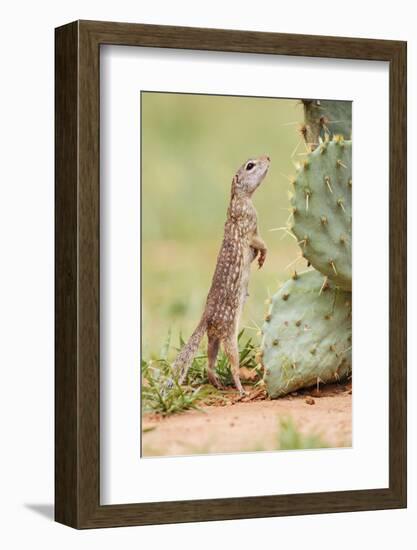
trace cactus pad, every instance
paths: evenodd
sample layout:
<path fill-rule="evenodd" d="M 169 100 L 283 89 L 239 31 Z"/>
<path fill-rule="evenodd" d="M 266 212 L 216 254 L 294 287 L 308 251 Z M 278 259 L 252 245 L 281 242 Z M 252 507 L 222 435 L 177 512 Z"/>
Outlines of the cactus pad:
<path fill-rule="evenodd" d="M 303 100 L 305 124 L 303 134 L 306 142 L 310 144 L 315 148 L 319 143 L 319 137 L 323 142 L 327 138 L 332 138 L 336 135 L 342 135 L 345 139 L 350 140 L 352 136 L 352 101 L 326 100 Z"/>
<path fill-rule="evenodd" d="M 268 393 L 272 399 L 296 390 L 316 384 L 318 380 L 324 383 L 335 382 L 347 377 L 351 371 L 351 293 L 340 290 L 331 283 L 325 282 L 325 278 L 317 271 L 313 270 L 296 275 L 285 283 L 272 299 L 269 311 L 263 326 L 262 361 L 265 370 L 264 379 Z"/>
<path fill-rule="evenodd" d="M 307 156 L 293 181 L 294 193 L 291 200 L 293 208 L 293 223 L 291 228 L 301 248 L 303 256 L 319 271 L 328 277 L 344 290 L 351 290 L 352 270 L 351 262 L 352 234 L 352 142 L 336 136 L 332 141 L 323 143 L 314 151 Z"/>

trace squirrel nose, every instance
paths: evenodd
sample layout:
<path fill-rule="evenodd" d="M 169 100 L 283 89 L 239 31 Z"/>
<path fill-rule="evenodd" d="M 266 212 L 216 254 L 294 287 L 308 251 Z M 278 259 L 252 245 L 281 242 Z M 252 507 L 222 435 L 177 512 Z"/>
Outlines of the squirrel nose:
<path fill-rule="evenodd" d="M 266 161 L 270 162 L 270 157 L 268 155 L 264 155 L 262 158 L 261 156 L 262 160 L 268 160 Z"/>

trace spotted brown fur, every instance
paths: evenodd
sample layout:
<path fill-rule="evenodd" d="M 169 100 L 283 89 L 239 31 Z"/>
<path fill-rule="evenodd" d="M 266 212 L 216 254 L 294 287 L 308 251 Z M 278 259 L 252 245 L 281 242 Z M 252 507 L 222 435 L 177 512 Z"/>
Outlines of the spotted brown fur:
<path fill-rule="evenodd" d="M 239 322 L 244 303 L 248 294 L 248 286 L 251 262 L 258 258 L 259 269 L 264 263 L 267 249 L 258 232 L 256 211 L 252 203 L 251 197 L 264 178 L 269 168 L 270 160 L 266 155 L 258 158 L 249 160 L 241 166 L 232 181 L 231 196 L 224 231 L 223 241 L 217 259 L 217 263 L 203 314 L 199 323 L 187 343 L 182 349 L 175 360 L 174 368 L 179 375 L 179 382 L 183 383 L 192 360 L 205 333 L 208 337 L 208 377 L 211 383 L 217 387 L 222 386 L 215 372 L 216 357 L 221 343 L 231 365 L 234 382 L 240 393 L 244 393 L 239 374 L 239 358 L 237 338 Z"/>

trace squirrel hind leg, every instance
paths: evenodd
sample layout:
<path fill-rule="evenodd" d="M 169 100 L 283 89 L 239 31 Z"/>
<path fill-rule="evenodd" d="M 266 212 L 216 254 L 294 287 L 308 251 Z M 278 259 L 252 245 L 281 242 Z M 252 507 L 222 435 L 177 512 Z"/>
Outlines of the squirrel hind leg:
<path fill-rule="evenodd" d="M 215 371 L 216 361 L 219 349 L 220 340 L 218 338 L 208 334 L 208 353 L 207 351 L 208 358 L 207 373 L 209 382 L 214 386 L 219 389 L 223 389 L 223 386 L 220 381 Z"/>
<path fill-rule="evenodd" d="M 236 338 L 228 338 L 223 341 L 223 347 L 227 357 L 228 357 L 231 367 L 232 375 L 235 385 L 241 396 L 245 395 L 245 391 L 243 387 L 240 379 L 239 370 L 239 354 L 237 340 Z"/>

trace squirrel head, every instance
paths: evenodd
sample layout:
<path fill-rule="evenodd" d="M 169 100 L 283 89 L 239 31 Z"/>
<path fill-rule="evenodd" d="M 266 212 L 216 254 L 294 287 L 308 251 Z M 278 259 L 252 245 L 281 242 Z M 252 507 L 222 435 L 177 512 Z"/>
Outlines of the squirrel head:
<path fill-rule="evenodd" d="M 239 169 L 233 178 L 232 187 L 232 195 L 248 196 L 249 198 L 253 194 L 264 178 L 269 168 L 270 162 L 269 156 L 264 155 L 259 157 L 247 160 Z"/>

